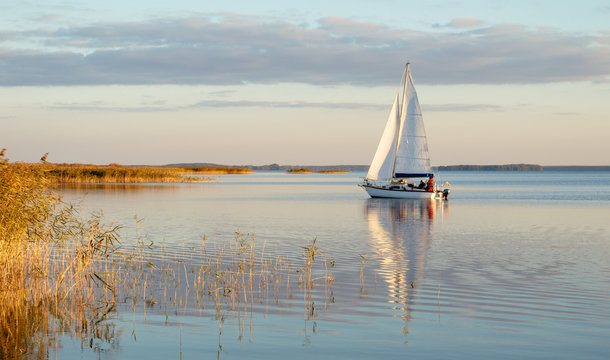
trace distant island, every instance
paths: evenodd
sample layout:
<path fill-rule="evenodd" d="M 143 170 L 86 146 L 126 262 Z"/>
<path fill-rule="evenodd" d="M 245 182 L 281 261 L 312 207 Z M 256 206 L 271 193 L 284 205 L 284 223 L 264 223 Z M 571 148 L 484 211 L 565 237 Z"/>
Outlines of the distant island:
<path fill-rule="evenodd" d="M 507 164 L 503 165 L 461 165 L 439 166 L 435 168 L 441 171 L 610 171 L 610 166 L 578 166 L 574 165 L 566 166 L 545 166 L 534 164 Z"/>
<path fill-rule="evenodd" d="M 211 163 L 178 163 L 174 164 L 168 164 L 162 166 L 171 167 L 178 167 L 182 168 L 195 167 L 230 167 L 250 169 L 254 171 L 282 171 L 306 169 L 312 172 L 340 172 L 363 171 L 367 171 L 369 167 L 368 165 L 331 165 L 327 166 L 313 165 L 280 165 L 275 163 L 267 165 L 223 165 Z"/>
<path fill-rule="evenodd" d="M 364 171 L 368 171 L 369 165 L 331 165 L 327 166 L 311 165 L 281 165 L 277 164 L 261 165 L 224 165 L 209 163 L 178 163 L 176 164 L 168 164 L 162 166 L 183 168 L 196 167 L 229 167 L 247 169 L 254 171 L 285 171 L 298 172 L 299 169 L 306 169 L 315 172 L 331 172 L 340 171 L 345 172 Z M 439 166 L 433 167 L 434 170 L 445 171 L 610 171 L 610 166 L 585 166 L 575 165 L 553 166 L 546 166 L 535 164 L 505 164 L 503 165 L 455 165 Z"/>
<path fill-rule="evenodd" d="M 544 166 L 544 171 L 610 171 L 610 166 Z"/>
<path fill-rule="evenodd" d="M 543 171 L 544 167 L 540 165 L 532 164 L 507 164 L 503 165 L 459 165 L 441 166 L 437 167 L 438 170 L 443 171 Z"/>
<path fill-rule="evenodd" d="M 286 172 L 291 174 L 295 174 L 316 173 L 347 173 L 351 171 L 347 170 L 330 169 L 322 170 L 314 170 L 307 168 L 293 168 L 291 169 L 287 169 Z"/>

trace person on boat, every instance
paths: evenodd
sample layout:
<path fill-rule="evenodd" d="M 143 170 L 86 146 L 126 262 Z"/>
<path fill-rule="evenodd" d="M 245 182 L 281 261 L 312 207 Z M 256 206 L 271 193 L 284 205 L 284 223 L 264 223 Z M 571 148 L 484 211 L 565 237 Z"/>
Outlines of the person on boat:
<path fill-rule="evenodd" d="M 426 187 L 426 182 L 425 184 L 424 180 L 420 180 L 420 182 L 417 188 L 420 189 L 425 189 Z"/>
<path fill-rule="evenodd" d="M 427 185 L 426 190 L 429 191 L 434 191 L 435 184 L 434 181 L 434 176 L 432 173 L 429 177 L 429 178 L 426 185 Z"/>

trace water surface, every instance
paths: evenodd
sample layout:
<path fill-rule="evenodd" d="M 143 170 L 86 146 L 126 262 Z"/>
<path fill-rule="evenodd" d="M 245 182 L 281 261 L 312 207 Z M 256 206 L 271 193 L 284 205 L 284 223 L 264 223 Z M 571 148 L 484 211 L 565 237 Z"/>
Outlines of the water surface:
<path fill-rule="evenodd" d="M 365 358 L 459 358 L 606 359 L 610 357 L 610 224 L 610 172 L 445 172 L 442 177 L 453 188 L 449 201 L 371 199 L 356 185 L 363 174 L 288 174 L 280 172 L 262 172 L 253 174 L 218 176 L 218 182 L 207 184 L 80 185 L 59 190 L 68 200 L 79 201 L 86 210 L 102 209 L 105 219 L 126 225 L 123 231 L 127 244 L 144 233 L 148 240 L 179 252 L 186 246 L 200 244 L 204 235 L 212 248 L 230 241 L 237 231 L 255 234 L 257 246 L 264 245 L 265 252 L 284 256 L 297 267 L 303 263 L 303 247 L 313 240 L 334 263 L 332 293 L 322 287 L 314 289 L 314 310 L 306 309 L 296 285 L 291 297 L 283 292 L 278 301 L 257 305 L 249 320 L 225 311 L 220 336 L 218 318 L 212 313 L 191 312 L 170 317 L 156 312 L 118 315 L 116 327 L 123 330 L 114 346 L 102 345 L 96 354 L 102 358 L 211 358 Z M 89 358 L 92 351 L 65 334 L 58 356 L 62 359 Z M 142 219 L 137 232 L 134 217 Z"/>

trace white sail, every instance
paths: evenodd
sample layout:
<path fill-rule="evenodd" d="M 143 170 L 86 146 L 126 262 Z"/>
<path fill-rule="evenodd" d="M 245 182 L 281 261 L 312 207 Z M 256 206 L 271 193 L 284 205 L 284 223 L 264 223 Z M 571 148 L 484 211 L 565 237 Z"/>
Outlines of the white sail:
<path fill-rule="evenodd" d="M 398 92 L 391 110 L 383 133 L 376 152 L 367 174 L 366 179 L 375 181 L 380 180 L 388 181 L 392 179 L 393 175 L 394 160 L 396 152 L 397 139 L 399 127 L 399 125 Z"/>
<path fill-rule="evenodd" d="M 409 68 L 408 63 L 405 78 L 404 91 L 401 105 L 400 124 L 400 134 L 395 164 L 394 173 L 394 177 L 424 177 L 432 172 L 430 161 L 426 135 L 419 103 L 417 95 Z"/>

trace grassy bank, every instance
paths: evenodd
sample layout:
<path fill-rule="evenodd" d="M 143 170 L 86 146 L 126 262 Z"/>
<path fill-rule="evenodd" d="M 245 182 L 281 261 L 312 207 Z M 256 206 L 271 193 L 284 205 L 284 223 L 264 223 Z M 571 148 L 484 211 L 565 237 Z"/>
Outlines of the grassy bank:
<path fill-rule="evenodd" d="M 332 169 L 324 170 L 313 170 L 306 168 L 296 168 L 294 169 L 290 169 L 286 170 L 287 173 L 294 174 L 318 173 L 323 173 L 327 174 L 332 173 L 347 173 L 350 171 L 342 170 L 336 170 Z"/>
<path fill-rule="evenodd" d="M 177 168 L 182 170 L 184 174 L 202 174 L 206 175 L 229 174 L 248 174 L 253 172 L 250 168 L 234 167 L 214 166 L 216 167 L 207 166 L 209 167 L 183 167 Z"/>
<path fill-rule="evenodd" d="M 305 168 L 296 168 L 294 169 L 290 169 L 286 170 L 287 173 L 292 174 L 299 174 L 312 173 L 312 170 Z"/>
<path fill-rule="evenodd" d="M 213 178 L 197 176 L 188 176 L 191 175 L 224 174 L 232 174 L 247 173 L 252 170 L 242 168 L 218 167 L 196 167 L 190 168 L 168 167 L 149 167 L 141 166 L 137 167 L 125 166 L 115 164 L 100 166 L 102 165 L 74 164 L 56 164 L 46 163 L 44 164 L 30 164 L 30 166 L 41 167 L 49 179 L 53 183 L 181 183 L 208 182 L 213 180 Z"/>
<path fill-rule="evenodd" d="M 320 170 L 314 172 L 316 173 L 349 173 L 349 171 L 345 170 L 338 170 L 331 169 L 327 170 Z"/>

